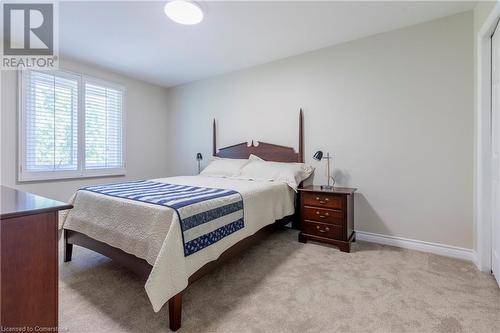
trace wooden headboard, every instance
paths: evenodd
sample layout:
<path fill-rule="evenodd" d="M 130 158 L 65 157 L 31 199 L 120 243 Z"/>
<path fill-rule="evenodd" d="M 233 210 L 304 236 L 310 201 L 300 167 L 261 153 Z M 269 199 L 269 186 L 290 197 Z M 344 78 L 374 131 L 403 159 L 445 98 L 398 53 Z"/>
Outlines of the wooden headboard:
<path fill-rule="evenodd" d="M 249 158 L 250 154 L 253 154 L 260 157 L 265 160 L 279 162 L 304 162 L 303 139 L 303 114 L 302 109 L 300 109 L 299 116 L 299 129 L 298 134 L 299 148 L 297 153 L 294 149 L 295 148 L 262 142 L 256 142 L 255 146 L 253 139 L 250 146 L 245 142 L 230 146 L 221 148 L 217 150 L 216 123 L 215 118 L 213 122 L 213 156 L 225 158 L 238 158 L 245 159 Z"/>

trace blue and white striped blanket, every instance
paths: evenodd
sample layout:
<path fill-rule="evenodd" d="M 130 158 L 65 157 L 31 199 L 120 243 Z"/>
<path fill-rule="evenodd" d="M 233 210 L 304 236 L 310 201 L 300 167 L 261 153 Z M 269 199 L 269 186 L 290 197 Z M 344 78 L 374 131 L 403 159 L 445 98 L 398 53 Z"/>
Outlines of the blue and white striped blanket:
<path fill-rule="evenodd" d="M 243 202 L 241 194 L 233 190 L 218 189 L 162 183 L 148 180 L 138 181 L 92 186 L 79 189 L 105 195 L 173 208 L 179 216 L 183 239 L 185 256 L 188 256 L 214 243 L 244 227 Z"/>

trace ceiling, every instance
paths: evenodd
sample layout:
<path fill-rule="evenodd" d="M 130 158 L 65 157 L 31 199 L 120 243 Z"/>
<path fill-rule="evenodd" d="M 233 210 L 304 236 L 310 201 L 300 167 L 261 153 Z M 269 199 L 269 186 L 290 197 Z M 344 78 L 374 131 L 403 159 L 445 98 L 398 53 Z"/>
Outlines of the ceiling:
<path fill-rule="evenodd" d="M 183 26 L 170 21 L 163 12 L 164 1 L 145 2 L 141 1 L 112 2 L 94 1 L 60 2 L 59 41 L 60 55 L 108 68 L 114 71 L 167 87 L 237 70 L 386 31 L 392 30 L 473 9 L 474 2 L 451 1 L 433 2 L 287 2 L 283 1 L 275 2 L 262 1 L 254 2 L 201 2 L 206 17 L 200 24 L 193 26 Z"/>

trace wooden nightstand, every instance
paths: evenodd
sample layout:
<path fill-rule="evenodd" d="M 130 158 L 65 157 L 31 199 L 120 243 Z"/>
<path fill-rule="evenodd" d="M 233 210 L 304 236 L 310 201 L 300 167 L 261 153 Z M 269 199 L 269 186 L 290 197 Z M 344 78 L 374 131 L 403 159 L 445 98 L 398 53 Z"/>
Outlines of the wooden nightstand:
<path fill-rule="evenodd" d="M 342 252 L 350 252 L 350 243 L 355 240 L 354 225 L 354 196 L 355 188 L 342 188 L 338 187 L 331 190 L 323 190 L 318 186 L 308 186 L 298 189 L 300 192 L 300 206 L 301 224 L 300 228 L 299 241 L 303 243 L 309 240 L 331 244 L 337 246 Z"/>

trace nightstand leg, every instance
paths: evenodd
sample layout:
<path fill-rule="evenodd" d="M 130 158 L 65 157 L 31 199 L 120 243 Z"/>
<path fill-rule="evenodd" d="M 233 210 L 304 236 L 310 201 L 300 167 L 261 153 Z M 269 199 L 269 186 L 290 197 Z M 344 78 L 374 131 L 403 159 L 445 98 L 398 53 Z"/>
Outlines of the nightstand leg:
<path fill-rule="evenodd" d="M 306 243 L 307 241 L 303 234 L 301 233 L 299 233 L 298 237 L 298 241 L 302 243 Z"/>
<path fill-rule="evenodd" d="M 339 246 L 340 251 L 350 253 L 350 242 L 346 242 L 348 243 L 344 243 L 340 245 Z"/>

